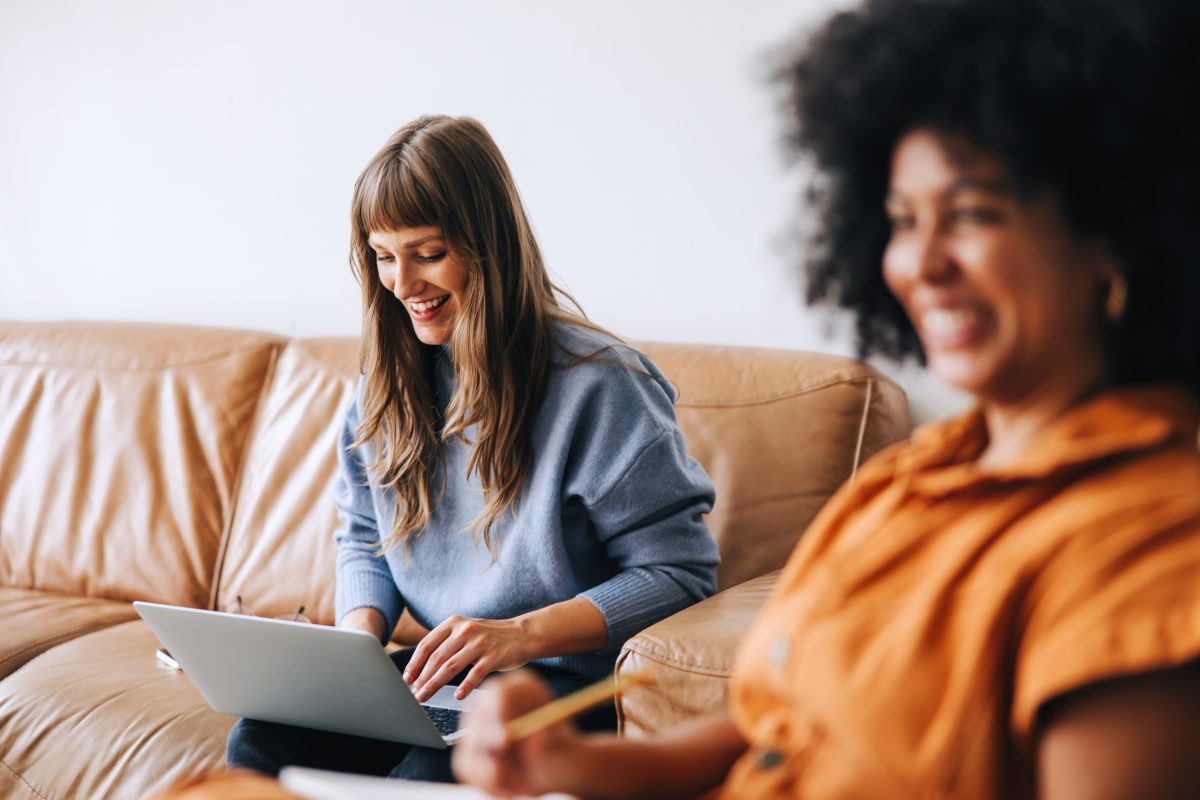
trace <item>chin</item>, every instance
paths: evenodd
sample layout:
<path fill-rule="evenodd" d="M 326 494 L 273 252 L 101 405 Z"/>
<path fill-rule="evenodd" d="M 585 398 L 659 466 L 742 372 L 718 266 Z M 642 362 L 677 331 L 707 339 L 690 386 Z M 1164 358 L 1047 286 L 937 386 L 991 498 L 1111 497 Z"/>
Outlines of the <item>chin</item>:
<path fill-rule="evenodd" d="M 452 330 L 448 328 L 436 328 L 420 327 L 414 326 L 414 332 L 417 338 L 422 344 L 430 346 L 442 346 L 450 341 Z"/>
<path fill-rule="evenodd" d="M 983 369 L 977 357 L 956 354 L 955 356 L 930 359 L 928 363 L 930 372 L 942 383 L 949 387 L 972 395 L 978 398 L 987 394 L 990 386 L 995 383 L 995 377 L 990 370 Z"/>

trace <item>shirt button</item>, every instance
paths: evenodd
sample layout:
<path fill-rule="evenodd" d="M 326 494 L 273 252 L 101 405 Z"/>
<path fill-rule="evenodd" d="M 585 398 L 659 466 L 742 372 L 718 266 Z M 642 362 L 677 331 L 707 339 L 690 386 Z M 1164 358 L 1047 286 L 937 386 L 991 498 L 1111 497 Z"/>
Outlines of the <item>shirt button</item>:
<path fill-rule="evenodd" d="M 770 652 L 770 659 L 774 667 L 778 669 L 782 669 L 786 666 L 790 653 L 790 642 L 785 638 L 779 638 L 772 641 Z"/>
<path fill-rule="evenodd" d="M 783 761 L 783 756 L 778 750 L 772 749 L 764 749 L 760 751 L 758 758 L 758 764 L 761 769 L 771 769 L 779 765 Z"/>

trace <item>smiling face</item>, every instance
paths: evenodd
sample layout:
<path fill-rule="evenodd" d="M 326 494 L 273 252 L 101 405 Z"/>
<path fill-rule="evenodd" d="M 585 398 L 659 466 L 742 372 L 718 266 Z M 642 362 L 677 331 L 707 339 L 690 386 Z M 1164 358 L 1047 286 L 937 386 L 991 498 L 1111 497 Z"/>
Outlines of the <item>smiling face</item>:
<path fill-rule="evenodd" d="M 1015 196 L 999 159 L 956 138 L 919 128 L 902 137 L 894 152 L 887 211 L 894 229 L 883 258 L 886 284 L 906 310 L 922 342 L 931 370 L 949 385 L 968 391 L 984 402 L 1017 403 L 1051 392 L 1084 392 L 1104 376 L 1101 295 L 1114 270 L 1099 247 L 1072 234 L 1051 197 L 1043 195 L 1024 203 Z"/>
<path fill-rule="evenodd" d="M 466 270 L 450 251 L 437 225 L 382 231 L 371 231 L 367 242 L 374 251 L 378 277 L 385 289 L 404 305 L 418 340 L 427 345 L 443 345 L 449 340 L 456 316 L 461 310 L 468 277 Z"/>

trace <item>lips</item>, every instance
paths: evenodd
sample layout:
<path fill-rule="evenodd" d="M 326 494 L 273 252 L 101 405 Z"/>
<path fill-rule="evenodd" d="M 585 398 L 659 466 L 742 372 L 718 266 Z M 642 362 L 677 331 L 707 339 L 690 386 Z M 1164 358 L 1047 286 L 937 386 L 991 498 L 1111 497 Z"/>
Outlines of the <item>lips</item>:
<path fill-rule="evenodd" d="M 425 314 L 439 307 L 449 299 L 450 295 L 449 294 L 420 301 L 414 301 L 409 303 L 409 308 L 418 314 Z"/>
<path fill-rule="evenodd" d="M 962 347 L 972 344 L 984 331 L 988 317 L 984 310 L 976 307 L 964 306 L 949 308 L 930 308 L 920 313 L 918 325 L 922 335 L 922 339 L 926 346 L 941 349 L 950 349 Z"/>

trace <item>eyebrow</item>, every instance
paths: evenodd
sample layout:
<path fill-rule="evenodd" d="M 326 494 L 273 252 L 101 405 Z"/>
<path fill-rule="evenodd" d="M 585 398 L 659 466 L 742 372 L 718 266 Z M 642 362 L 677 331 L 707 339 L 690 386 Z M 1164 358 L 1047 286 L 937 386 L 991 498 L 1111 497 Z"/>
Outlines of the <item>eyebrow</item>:
<path fill-rule="evenodd" d="M 413 249 L 434 240 L 439 240 L 443 238 L 441 233 L 429 235 L 405 244 L 403 249 Z M 368 245 L 374 248 L 378 248 L 382 245 L 373 237 L 368 237 Z"/>
<path fill-rule="evenodd" d="M 957 194 L 968 191 L 977 191 L 994 195 L 1006 195 L 1011 193 L 1011 187 L 1005 180 L 994 179 L 965 177 L 956 180 L 938 194 L 944 199 L 949 199 Z M 906 201 L 906 195 L 893 188 L 889 188 L 885 198 L 885 203 Z"/>
<path fill-rule="evenodd" d="M 990 194 L 1004 195 L 1011 192 L 1011 188 L 1008 183 L 1000 179 L 993 179 L 965 177 L 955 181 L 941 193 L 945 198 L 964 191 L 979 191 Z"/>

